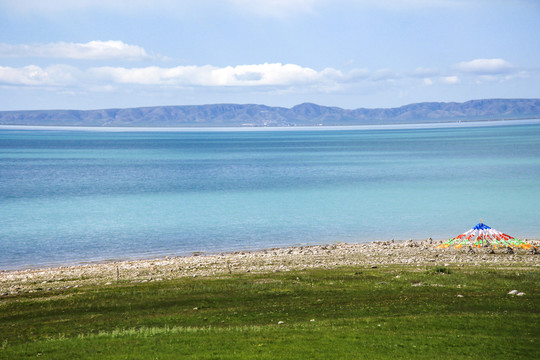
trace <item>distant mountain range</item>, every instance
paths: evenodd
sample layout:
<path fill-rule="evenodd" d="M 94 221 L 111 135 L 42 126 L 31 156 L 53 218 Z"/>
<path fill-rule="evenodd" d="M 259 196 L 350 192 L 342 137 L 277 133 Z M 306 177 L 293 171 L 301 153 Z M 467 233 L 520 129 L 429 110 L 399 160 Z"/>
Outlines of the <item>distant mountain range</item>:
<path fill-rule="evenodd" d="M 368 109 L 364 108 L 349 110 L 336 107 L 330 107 L 309 103 L 305 103 L 289 108 L 250 104 L 224 104 L 177 106 L 164 106 L 118 109 L 92 110 L 45 110 L 23 111 L 0 111 L 0 125 L 102 126 L 191 127 L 229 126 L 233 127 L 248 126 L 295 126 L 393 124 L 464 121 L 540 118 L 540 99 L 486 99 L 484 100 L 474 100 L 462 103 L 448 102 L 428 102 L 412 104 L 395 108 Z"/>

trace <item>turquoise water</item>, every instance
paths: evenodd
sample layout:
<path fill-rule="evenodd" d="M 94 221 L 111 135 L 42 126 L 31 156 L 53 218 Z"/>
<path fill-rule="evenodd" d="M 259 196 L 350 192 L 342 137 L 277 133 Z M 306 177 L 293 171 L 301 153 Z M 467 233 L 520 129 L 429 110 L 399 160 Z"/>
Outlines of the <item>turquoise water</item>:
<path fill-rule="evenodd" d="M 522 238 L 538 238 L 540 234 L 540 124 L 533 125 L 456 128 L 317 131 L 209 132 L 106 132 L 24 130 L 0 130 L 0 270 L 106 260 L 189 254 L 196 251 L 215 252 L 294 245 L 416 238 L 445 239 L 469 229 L 481 219 L 494 228 Z"/>

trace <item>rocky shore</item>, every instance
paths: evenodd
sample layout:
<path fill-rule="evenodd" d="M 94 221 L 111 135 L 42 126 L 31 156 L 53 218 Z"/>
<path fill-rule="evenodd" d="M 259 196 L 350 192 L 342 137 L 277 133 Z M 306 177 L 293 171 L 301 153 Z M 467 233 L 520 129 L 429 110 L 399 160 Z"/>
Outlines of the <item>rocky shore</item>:
<path fill-rule="evenodd" d="M 386 241 L 367 243 L 344 243 L 271 249 L 248 252 L 239 252 L 211 255 L 197 254 L 185 257 L 167 257 L 148 260 L 124 261 L 76 266 L 10 271 L 0 271 L 0 297 L 9 296 L 25 293 L 66 289 L 95 285 L 111 285 L 118 282 L 145 282 L 160 281 L 184 277 L 215 276 L 237 273 L 261 273 L 319 268 L 324 269 L 342 266 L 373 267 L 396 265 L 428 266 L 443 266 L 484 265 L 536 267 L 540 266 L 540 255 L 535 251 L 519 249 L 499 249 L 494 251 L 490 248 L 473 249 L 465 248 L 459 250 L 454 248 L 440 249 L 435 247 L 441 243 L 429 239 L 420 241 L 409 240 L 400 242 Z M 540 240 L 528 240 L 530 244 L 540 248 Z"/>

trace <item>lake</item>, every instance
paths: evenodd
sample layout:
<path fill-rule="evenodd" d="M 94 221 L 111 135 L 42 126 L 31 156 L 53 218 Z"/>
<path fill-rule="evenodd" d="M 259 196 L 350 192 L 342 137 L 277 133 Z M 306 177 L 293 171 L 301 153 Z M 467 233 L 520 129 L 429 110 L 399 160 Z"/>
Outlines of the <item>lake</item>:
<path fill-rule="evenodd" d="M 474 126 L 431 128 L 395 128 L 277 131 L 89 131 L 0 129 L 0 270 L 73 264 L 114 259 L 134 259 L 158 256 L 188 255 L 194 252 L 217 252 L 258 249 L 291 245 L 414 239 L 446 239 L 469 229 L 481 219 L 490 226 L 520 238 L 540 238 L 540 123 L 505 126 Z"/>

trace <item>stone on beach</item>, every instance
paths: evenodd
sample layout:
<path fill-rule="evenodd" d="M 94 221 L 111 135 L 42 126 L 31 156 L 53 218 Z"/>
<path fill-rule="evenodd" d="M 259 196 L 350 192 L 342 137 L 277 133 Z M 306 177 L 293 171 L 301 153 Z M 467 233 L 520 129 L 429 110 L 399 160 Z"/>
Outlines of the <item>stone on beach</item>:
<path fill-rule="evenodd" d="M 197 256 L 173 257 L 145 260 L 110 262 L 106 263 L 43 269 L 34 269 L 7 271 L 0 271 L 0 294 L 24 293 L 46 284 L 50 289 L 64 289 L 82 286 L 100 285 L 127 282 L 146 282 L 175 279 L 185 277 L 200 277 L 246 273 L 284 272 L 306 269 L 330 269 L 342 266 L 355 267 L 359 270 L 380 268 L 397 265 L 434 266 L 452 266 L 488 264 L 503 266 L 518 261 L 529 266 L 540 266 L 538 257 L 529 251 L 519 249 L 513 254 L 508 254 L 501 249 L 488 256 L 483 252 L 467 253 L 466 249 L 459 250 L 454 248 L 440 249 L 434 248 L 438 242 L 429 239 L 421 241 L 384 241 L 369 243 L 341 243 L 322 245 L 303 246 L 217 254 L 197 254 Z M 539 247 L 540 241 L 534 240 L 529 242 Z M 422 284 L 411 284 L 416 287 Z"/>

